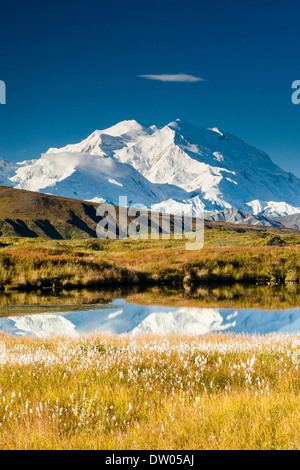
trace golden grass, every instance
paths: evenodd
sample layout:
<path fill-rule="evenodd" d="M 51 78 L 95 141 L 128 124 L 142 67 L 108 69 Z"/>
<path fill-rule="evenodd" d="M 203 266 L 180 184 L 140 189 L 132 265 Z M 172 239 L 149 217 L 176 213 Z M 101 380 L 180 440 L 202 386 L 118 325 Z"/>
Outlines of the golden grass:
<path fill-rule="evenodd" d="M 209 282 L 224 283 L 241 282 L 239 283 L 271 282 L 275 283 L 300 282 L 300 246 L 289 245 L 282 247 L 264 246 L 246 247 L 234 246 L 221 248 L 206 247 L 197 251 L 186 251 L 184 242 L 175 240 L 165 241 L 160 240 L 156 241 L 129 240 L 113 241 L 90 240 L 55 242 L 17 239 L 10 242 L 8 246 L 0 249 L 0 289 L 79 288 L 105 285 L 168 284 L 176 283 L 189 285 Z"/>
<path fill-rule="evenodd" d="M 300 409 L 299 405 L 300 377 L 295 354 L 300 337 L 278 336 L 252 337 L 215 334 L 202 337 L 170 336 L 149 336 L 136 338 L 127 336 L 112 337 L 101 335 L 78 339 L 55 338 L 50 340 L 17 338 L 1 334 L 0 339 L 7 349 L 0 357 L 0 449 L 124 449 L 300 449 Z"/>

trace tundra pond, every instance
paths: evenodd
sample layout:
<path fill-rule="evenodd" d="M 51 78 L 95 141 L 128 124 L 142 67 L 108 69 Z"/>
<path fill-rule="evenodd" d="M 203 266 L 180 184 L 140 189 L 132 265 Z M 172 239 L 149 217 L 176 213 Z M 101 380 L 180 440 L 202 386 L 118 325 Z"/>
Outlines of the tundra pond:
<path fill-rule="evenodd" d="M 298 291 L 292 293 L 285 288 L 260 286 L 254 287 L 237 287 L 236 297 L 224 304 L 224 296 L 235 290 L 234 286 L 223 287 L 213 295 L 214 289 L 199 289 L 193 292 L 178 291 L 166 288 L 162 289 L 152 288 L 145 290 L 112 290 L 77 292 L 69 294 L 67 304 L 64 296 L 49 295 L 39 300 L 39 294 L 32 297 L 17 295 L 2 297 L 2 307 L 0 307 L 0 332 L 21 336 L 29 336 L 45 338 L 53 336 L 79 337 L 94 334 L 128 334 L 132 336 L 149 334 L 160 335 L 176 334 L 198 336 L 213 333 L 227 333 L 251 335 L 256 334 L 263 335 L 273 333 L 291 334 L 300 332 L 300 295 L 298 300 Z M 278 297 L 282 302 L 267 307 L 262 301 L 255 301 L 255 291 L 259 300 L 260 295 Z M 22 298 L 30 304 L 18 304 Z M 248 304 L 241 303 L 241 298 L 245 301 L 248 296 Z M 205 306 L 204 300 L 212 296 Z M 82 305 L 78 302 L 82 298 Z"/>

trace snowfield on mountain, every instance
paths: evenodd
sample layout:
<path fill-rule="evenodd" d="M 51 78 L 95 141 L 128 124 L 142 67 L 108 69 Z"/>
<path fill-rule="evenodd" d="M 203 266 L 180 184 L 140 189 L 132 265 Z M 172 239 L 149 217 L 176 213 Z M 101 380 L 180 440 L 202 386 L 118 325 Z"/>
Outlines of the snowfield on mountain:
<path fill-rule="evenodd" d="M 274 217 L 300 213 L 300 180 L 292 174 L 281 169 L 262 151 L 250 146 L 231 134 L 223 132 L 216 128 L 206 130 L 178 120 L 163 127 L 143 127 L 135 121 L 123 121 L 108 129 L 96 131 L 80 143 L 68 145 L 60 149 L 51 148 L 38 159 L 26 161 L 14 164 L 2 159 L 0 163 L 0 183 L 18 188 L 72 198 L 119 204 L 119 196 L 127 196 L 129 204 L 140 205 L 164 212 L 177 213 L 187 211 L 191 214 L 201 213 L 205 210 L 212 213 L 234 208 L 255 215 Z"/>

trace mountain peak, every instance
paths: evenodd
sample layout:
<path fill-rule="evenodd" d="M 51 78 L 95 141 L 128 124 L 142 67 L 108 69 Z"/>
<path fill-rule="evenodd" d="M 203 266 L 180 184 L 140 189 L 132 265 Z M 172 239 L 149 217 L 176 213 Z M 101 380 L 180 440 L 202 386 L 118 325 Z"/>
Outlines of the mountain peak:
<path fill-rule="evenodd" d="M 178 118 L 174 121 L 170 122 L 167 126 L 173 128 L 178 129 L 182 126 L 187 126 L 191 125 L 189 123 L 182 120 Z"/>
<path fill-rule="evenodd" d="M 144 129 L 142 125 L 141 125 L 135 120 L 124 120 L 104 130 L 98 132 L 102 134 L 107 134 L 113 136 L 123 135 L 125 134 L 142 131 Z"/>
<path fill-rule="evenodd" d="M 215 127 L 207 129 L 213 132 L 217 133 L 222 136 L 224 135 L 223 132 L 220 131 L 218 127 Z"/>
<path fill-rule="evenodd" d="M 214 212 L 234 208 L 244 211 L 249 211 L 253 214 L 268 210 L 281 215 L 300 212 L 300 180 L 278 167 L 261 151 L 216 127 L 210 129 L 198 127 L 178 119 L 163 127 L 144 127 L 135 120 L 125 120 L 106 129 L 96 131 L 84 140 L 76 144 L 71 144 L 59 149 L 51 148 L 41 159 L 23 162 L 14 168 L 0 161 L 0 181 L 7 181 L 17 188 L 28 189 L 66 196 L 76 195 L 79 199 L 87 199 L 100 198 L 118 204 L 118 196 L 128 195 L 128 199 L 148 206 L 149 202 L 165 208 L 166 212 L 175 213 L 185 207 L 190 208 L 195 214 L 203 209 Z"/>

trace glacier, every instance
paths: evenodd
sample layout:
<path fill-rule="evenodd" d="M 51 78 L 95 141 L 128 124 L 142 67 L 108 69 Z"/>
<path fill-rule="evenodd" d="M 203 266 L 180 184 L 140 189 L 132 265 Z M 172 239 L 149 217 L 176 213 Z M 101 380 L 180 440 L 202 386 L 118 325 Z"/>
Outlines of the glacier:
<path fill-rule="evenodd" d="M 118 205 L 120 196 L 127 196 L 130 205 L 142 205 L 153 210 L 177 214 L 184 211 L 194 215 L 205 211 L 213 214 L 232 208 L 252 214 L 270 217 L 286 216 L 300 213 L 300 180 L 291 173 L 285 171 L 275 164 L 265 152 L 247 144 L 236 137 L 215 127 L 204 129 L 178 119 L 162 127 L 154 126 L 146 127 L 133 120 L 123 121 L 107 129 L 95 131 L 81 142 L 67 145 L 61 148 L 50 148 L 38 158 L 17 163 L 11 163 L 3 159 L 0 160 L 0 184 L 7 186 L 61 196 L 97 202 L 104 201 Z"/>

